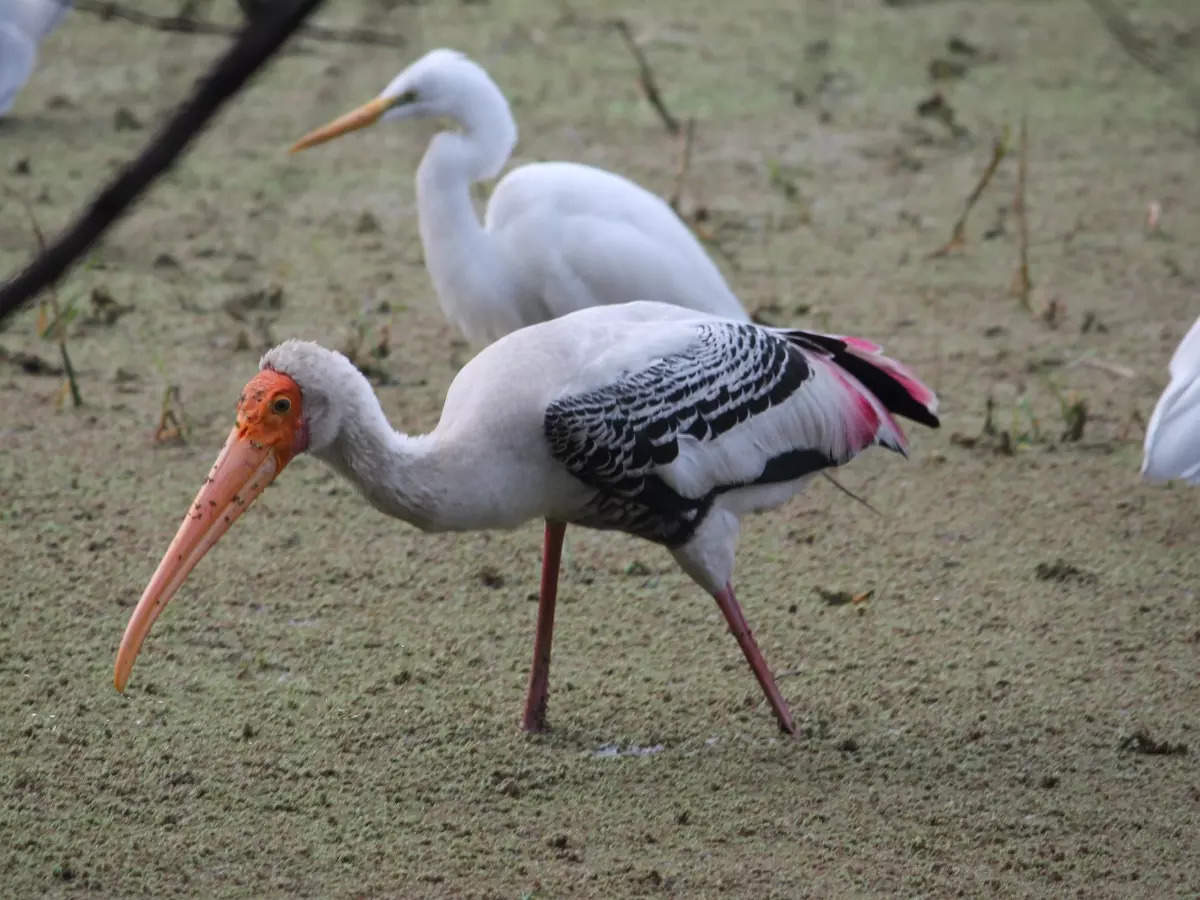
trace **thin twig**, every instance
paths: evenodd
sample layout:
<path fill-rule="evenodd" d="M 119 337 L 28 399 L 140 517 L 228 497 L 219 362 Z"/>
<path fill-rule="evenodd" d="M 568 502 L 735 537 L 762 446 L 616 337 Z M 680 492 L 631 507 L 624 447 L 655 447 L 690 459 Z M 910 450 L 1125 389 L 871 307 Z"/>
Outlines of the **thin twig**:
<path fill-rule="evenodd" d="M 999 164 L 1007 153 L 1007 135 L 1000 135 L 993 143 L 991 160 L 966 201 L 963 212 L 953 226 L 951 237 L 943 246 L 930 253 L 927 258 L 941 257 L 965 244 L 965 227 L 967 219 L 973 207 L 992 178 Z"/>
<path fill-rule="evenodd" d="M 1013 205 L 1013 209 L 1017 223 L 1019 259 L 1011 288 L 1011 292 L 1020 299 L 1022 307 L 1027 311 L 1031 310 L 1030 297 L 1032 286 L 1029 274 L 1028 252 L 1029 244 L 1029 234 L 1026 204 L 1027 154 L 1027 117 L 1023 115 L 1020 124 L 1018 162 L 1018 168 Z"/>
<path fill-rule="evenodd" d="M 40 312 L 38 328 L 39 336 L 53 340 L 57 343 L 73 405 L 79 408 L 83 403 L 74 368 L 66 344 L 66 322 L 58 301 L 57 292 L 51 288 Z M 46 248 L 46 240 L 35 213 L 27 198 L 6 184 L 5 191 L 19 202 L 24 208 L 40 252 L 44 253 Z M 61 405 L 62 393 L 60 389 L 57 407 Z M 45 321 L 47 307 L 51 314 L 49 320 Z"/>
<path fill-rule="evenodd" d="M 238 35 L 244 26 L 243 24 L 232 25 L 195 19 L 183 16 L 161 16 L 147 13 L 119 4 L 102 0 L 75 0 L 74 7 L 78 11 L 96 15 L 104 20 L 117 19 L 152 29 L 171 32 L 213 35 L 231 37 Z"/>
<path fill-rule="evenodd" d="M 1137 377 L 1136 371 L 1129 367 L 1099 359 L 1088 357 L 1081 357 L 1066 364 L 1066 367 L 1087 366 L 1126 379 L 1133 379 Z"/>
<path fill-rule="evenodd" d="M 673 190 L 669 200 L 669 205 L 677 214 L 682 215 L 681 208 L 682 198 L 686 181 L 690 168 L 690 162 L 694 137 L 695 121 L 694 117 L 689 117 L 683 132 L 679 157 L 679 163 L 676 173 Z"/>
<path fill-rule="evenodd" d="M 168 385 L 164 391 L 161 407 L 160 420 L 154 436 L 155 442 L 160 443 L 174 442 L 179 443 L 186 443 L 188 430 L 186 417 L 183 411 L 179 385 Z M 178 415 L 175 411 L 178 406 Z"/>
<path fill-rule="evenodd" d="M 147 28 L 169 32 L 237 37 L 245 27 L 244 23 L 230 24 L 197 19 L 182 15 L 172 16 L 159 16 L 108 0 L 74 0 L 74 9 L 96 15 L 105 20 L 118 19 Z M 321 41 L 396 47 L 405 47 L 407 42 L 404 36 L 359 28 L 341 29 L 306 23 L 297 32 L 303 36 Z"/>
<path fill-rule="evenodd" d="M 868 509 L 877 515 L 883 516 L 876 508 L 867 501 L 851 491 L 839 482 L 830 474 L 826 471 L 822 470 L 822 475 L 840 491 L 863 505 Z"/>
<path fill-rule="evenodd" d="M 51 292 L 49 302 L 59 324 L 57 330 L 57 341 L 73 404 L 76 408 L 82 406 L 83 402 L 75 371 L 67 349 L 66 338 L 66 323 L 62 322 L 56 294 Z"/>
<path fill-rule="evenodd" d="M 667 131 L 672 135 L 677 135 L 681 129 L 679 122 L 667 109 L 662 99 L 652 70 L 644 54 L 636 42 L 628 23 L 623 19 L 615 19 L 612 24 L 624 39 L 639 68 L 639 83 L 645 96 L 658 113 Z"/>

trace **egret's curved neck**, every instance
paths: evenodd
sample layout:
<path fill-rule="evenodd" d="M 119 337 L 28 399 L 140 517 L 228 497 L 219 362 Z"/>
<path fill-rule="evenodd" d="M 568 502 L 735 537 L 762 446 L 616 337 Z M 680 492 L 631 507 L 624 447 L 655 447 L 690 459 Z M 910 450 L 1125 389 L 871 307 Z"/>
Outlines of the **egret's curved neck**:
<path fill-rule="evenodd" d="M 434 137 L 418 169 L 416 183 L 420 231 L 426 263 L 445 313 L 476 343 L 494 339 L 495 334 L 480 334 L 481 323 L 489 320 L 489 309 L 499 311 L 510 305 L 511 277 L 500 252 L 482 225 L 472 201 L 471 184 L 496 175 L 509 157 L 517 132 L 502 96 L 498 106 L 475 106 L 461 133 L 441 132 Z"/>

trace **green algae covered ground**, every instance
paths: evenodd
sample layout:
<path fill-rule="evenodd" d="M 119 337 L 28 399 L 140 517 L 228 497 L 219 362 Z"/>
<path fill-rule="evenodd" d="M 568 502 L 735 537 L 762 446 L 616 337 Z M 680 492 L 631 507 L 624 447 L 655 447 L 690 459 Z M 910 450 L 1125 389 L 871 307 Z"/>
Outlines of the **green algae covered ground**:
<path fill-rule="evenodd" d="M 59 289 L 78 310 L 68 337 L 86 405 L 58 410 L 57 352 L 28 310 L 0 331 L 0 877 L 8 896 L 405 897 L 1195 896 L 1200 890 L 1200 626 L 1194 541 L 1200 493 L 1139 484 L 1140 440 L 1173 347 L 1200 310 L 1196 12 L 1188 2 L 1124 4 L 1145 43 L 1172 63 L 1163 79 L 1130 58 L 1083 0 L 608 4 L 434 0 L 416 5 L 326 4 L 324 24 L 370 23 L 410 38 L 403 50 L 295 40 Z M 547 735 L 529 739 L 516 730 L 530 652 L 541 531 L 535 522 L 511 534 L 428 536 L 374 513 L 319 463 L 301 458 L 200 567 L 153 631 L 124 697 L 111 689 L 112 658 L 128 615 L 232 422 L 233 403 L 266 342 L 297 335 L 356 350 L 400 428 L 431 428 L 449 379 L 471 352 L 442 320 L 421 262 L 411 176 L 433 126 L 386 125 L 291 158 L 285 148 L 304 131 L 369 98 L 411 59 L 433 46 L 456 46 L 483 62 L 509 95 L 522 130 L 517 161 L 568 158 L 619 170 L 666 196 L 674 187 L 680 151 L 638 89 L 635 63 L 606 18 L 627 15 L 672 112 L 697 124 L 684 201 L 741 298 L 764 319 L 875 337 L 940 391 L 944 429 L 911 429 L 911 460 L 874 450 L 839 476 L 883 513 L 876 516 L 823 482 L 782 510 L 748 521 L 739 558 L 739 595 L 804 732 L 782 740 L 714 604 L 653 545 L 575 529 L 568 536 Z M 49 233 L 62 226 L 171 111 L 226 40 L 158 32 L 75 12 L 44 46 L 41 66 L 0 134 L 0 228 L 0 274 L 16 270 L 34 249 L 21 195 Z M 1018 254 L 1016 138 L 1027 115 L 1031 313 L 1009 292 Z M 964 247 L 935 259 L 1000 137 L 1011 148 L 968 220 Z M 167 387 L 187 441 L 155 440 Z M 938 91 L 955 118 L 916 115 Z M 234 22 L 235 6 L 222 0 L 195 13 Z"/>

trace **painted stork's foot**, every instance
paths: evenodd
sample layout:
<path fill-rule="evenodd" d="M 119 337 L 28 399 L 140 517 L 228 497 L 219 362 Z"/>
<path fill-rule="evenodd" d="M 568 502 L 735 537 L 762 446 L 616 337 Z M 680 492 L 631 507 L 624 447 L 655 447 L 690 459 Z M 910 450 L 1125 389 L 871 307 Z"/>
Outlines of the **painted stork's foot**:
<path fill-rule="evenodd" d="M 795 735 L 795 725 L 789 709 L 777 687 L 774 678 L 753 637 L 738 603 L 731 585 L 727 585 L 724 590 L 713 595 L 725 617 L 730 629 L 742 650 L 762 690 L 776 717 L 780 730 L 789 735 Z"/>
<path fill-rule="evenodd" d="M 522 730 L 527 733 L 542 733 L 549 729 L 546 721 L 547 697 L 543 696 L 539 702 L 535 702 L 534 698 L 530 695 L 522 720 Z"/>

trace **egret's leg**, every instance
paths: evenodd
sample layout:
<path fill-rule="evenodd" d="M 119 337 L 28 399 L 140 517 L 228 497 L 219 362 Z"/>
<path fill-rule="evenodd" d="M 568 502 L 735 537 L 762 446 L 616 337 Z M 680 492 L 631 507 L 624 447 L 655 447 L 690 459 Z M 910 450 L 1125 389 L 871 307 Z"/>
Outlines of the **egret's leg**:
<path fill-rule="evenodd" d="M 522 725 L 523 729 L 528 732 L 543 731 L 546 726 L 546 712 L 548 700 L 548 680 L 559 568 L 566 523 L 548 520 L 545 525 L 542 573 L 533 658 Z"/>
<path fill-rule="evenodd" d="M 727 584 L 724 590 L 717 592 L 714 596 L 728 624 L 775 714 L 781 731 L 790 734 L 795 734 L 795 728 L 791 714 L 776 685 L 774 678 L 753 637 L 735 596 L 732 586 Z"/>

